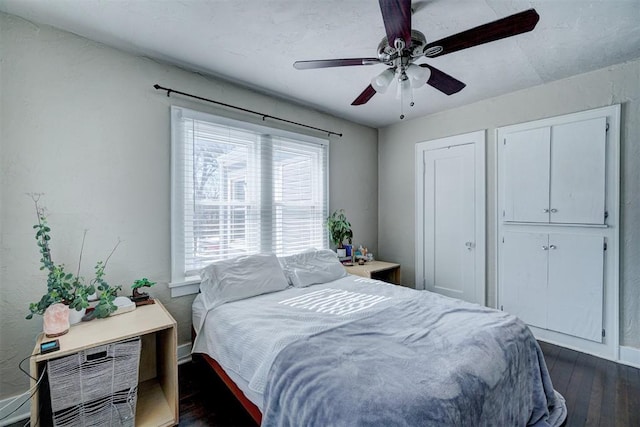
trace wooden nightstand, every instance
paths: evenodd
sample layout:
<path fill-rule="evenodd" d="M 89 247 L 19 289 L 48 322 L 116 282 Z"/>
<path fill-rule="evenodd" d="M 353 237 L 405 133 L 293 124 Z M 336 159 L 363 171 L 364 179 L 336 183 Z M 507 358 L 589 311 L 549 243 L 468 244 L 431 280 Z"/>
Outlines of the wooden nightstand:
<path fill-rule="evenodd" d="M 355 262 L 353 266 L 345 266 L 346 271 L 350 274 L 357 275 L 363 277 L 381 280 L 387 282 L 395 284 L 400 284 L 401 278 L 400 264 L 386 262 L 385 261 L 374 261 L 368 261 L 363 265 L 359 265 Z"/>
<path fill-rule="evenodd" d="M 178 398 L 177 352 L 177 335 L 176 322 L 157 299 L 155 304 L 137 307 L 134 311 L 111 317 L 78 324 L 72 327 L 68 333 L 58 338 L 60 345 L 60 350 L 43 355 L 39 354 L 40 342 L 50 340 L 42 334 L 37 339 L 33 354 L 38 354 L 31 358 L 30 371 L 32 377 L 38 378 L 45 367 L 47 360 L 68 355 L 97 346 L 107 344 L 137 336 L 141 336 L 141 346 L 138 391 L 135 426 L 172 426 L 178 424 L 179 405 Z M 31 426 L 39 425 L 39 390 L 31 397 Z M 37 382 L 31 379 L 31 387 Z"/>

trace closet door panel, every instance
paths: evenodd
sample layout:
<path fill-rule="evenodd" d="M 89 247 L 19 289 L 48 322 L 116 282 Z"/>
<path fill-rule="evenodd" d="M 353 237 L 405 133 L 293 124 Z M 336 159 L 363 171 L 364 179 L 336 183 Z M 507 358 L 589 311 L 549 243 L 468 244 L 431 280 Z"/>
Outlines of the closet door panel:
<path fill-rule="evenodd" d="M 504 220 L 516 222 L 549 222 L 549 195 L 550 147 L 550 127 L 535 129 L 511 133 L 506 136 L 503 146 L 504 162 Z"/>
<path fill-rule="evenodd" d="M 547 277 L 548 235 L 543 233 L 505 232 L 503 236 L 504 240 L 502 244 L 501 282 L 503 310 L 517 316 L 527 324 L 543 328 L 547 328 Z"/>
<path fill-rule="evenodd" d="M 594 119 L 554 126 L 551 131 L 550 222 L 555 223 L 604 224 L 605 196 L 605 159 L 606 137 L 606 117 L 601 117 Z"/>
<path fill-rule="evenodd" d="M 548 309 L 547 321 L 548 329 L 593 341 L 602 342 L 604 263 L 604 237 L 593 235 L 565 234 L 549 234 L 548 299 L 547 303 Z"/>

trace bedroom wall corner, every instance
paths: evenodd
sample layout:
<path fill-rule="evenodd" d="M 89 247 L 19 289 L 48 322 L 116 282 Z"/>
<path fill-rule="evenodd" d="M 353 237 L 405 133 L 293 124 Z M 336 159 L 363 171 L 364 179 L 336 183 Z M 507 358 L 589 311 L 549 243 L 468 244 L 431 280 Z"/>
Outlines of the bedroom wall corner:
<path fill-rule="evenodd" d="M 394 261 L 402 264 L 403 280 L 412 286 L 415 275 L 414 244 L 414 147 L 416 143 L 487 128 L 487 300 L 492 305 L 497 290 L 495 264 L 495 197 L 495 129 L 499 127 L 616 104 L 622 104 L 621 115 L 620 256 L 620 345 L 640 349 L 640 265 L 637 261 L 640 257 L 640 85 L 640 60 L 636 60 L 478 102 L 465 106 L 379 129 L 379 241 L 385 243 L 380 249 L 382 258 L 396 254 Z"/>
<path fill-rule="evenodd" d="M 0 13 L 0 87 L 2 91 L 0 102 L 0 243 L 0 399 L 21 393 L 28 388 L 28 378 L 17 370 L 17 363 L 32 351 L 35 337 L 42 329 L 41 319 L 25 320 L 29 304 L 45 292 L 45 277 L 39 270 L 39 256 L 32 227 L 36 219 L 32 202 L 24 193 L 44 192 L 42 203 L 49 211 L 54 262 L 76 266 L 83 230 L 88 228 L 81 274 L 90 277 L 96 261 L 105 258 L 119 238 L 123 241 L 110 260 L 106 271 L 108 283 L 124 285 L 123 295 L 135 278 L 146 277 L 158 282 L 149 292 L 162 301 L 178 322 L 178 345 L 190 342 L 192 296 L 171 298 L 167 284 L 170 279 L 170 106 L 174 105 L 237 118 L 242 117 L 206 104 L 175 97 L 153 89 L 155 83 L 315 126 L 343 133 L 344 138 L 332 138 L 330 150 L 330 208 L 345 208 L 352 222 L 357 241 L 373 245 L 377 240 L 377 130 L 363 126 L 223 81 L 108 47 L 73 34 Z"/>

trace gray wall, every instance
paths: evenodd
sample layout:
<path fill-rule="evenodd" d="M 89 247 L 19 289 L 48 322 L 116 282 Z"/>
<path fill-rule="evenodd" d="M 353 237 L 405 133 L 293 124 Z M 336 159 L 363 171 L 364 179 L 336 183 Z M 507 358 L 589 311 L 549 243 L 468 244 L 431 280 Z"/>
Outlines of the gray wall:
<path fill-rule="evenodd" d="M 415 185 L 414 149 L 417 142 L 455 135 L 487 128 L 487 294 L 489 303 L 495 300 L 496 288 L 495 255 L 495 197 L 495 129 L 502 126 L 591 109 L 618 103 L 622 104 L 621 155 L 620 319 L 621 345 L 640 347 L 640 61 L 634 61 L 505 95 L 466 106 L 387 127 L 379 130 L 379 225 L 380 257 L 402 263 L 403 281 L 413 286 L 415 281 L 414 238 L 414 191 Z"/>
<path fill-rule="evenodd" d="M 216 110 L 213 106 L 176 97 L 169 98 L 151 87 L 154 83 L 311 125 L 344 133 L 344 138 L 332 138 L 330 150 L 330 209 L 344 208 L 353 225 L 356 241 L 366 244 L 375 252 L 377 241 L 377 179 L 361 180 L 361 176 L 377 177 L 377 131 L 223 82 L 122 52 L 50 27 L 36 25 L 10 15 L 0 14 L 0 179 L 0 400 L 28 389 L 28 380 L 17 368 L 18 361 L 32 352 L 35 337 L 42 329 L 41 317 L 26 321 L 28 303 L 39 299 L 46 289 L 45 275 L 39 269 L 39 255 L 32 227 L 36 220 L 32 202 L 25 192 L 43 192 L 52 231 L 52 252 L 54 261 L 75 268 L 84 229 L 88 229 L 82 271 L 89 278 L 96 261 L 104 259 L 119 237 L 122 241 L 107 267 L 107 281 L 128 286 L 135 278 L 146 277 L 159 282 L 150 292 L 165 304 L 179 323 L 179 344 L 190 342 L 192 296 L 171 299 L 167 286 L 170 275 L 170 105 L 174 104 L 198 110 L 238 117 L 229 111 Z M 357 191 L 349 184 L 358 182 Z"/>

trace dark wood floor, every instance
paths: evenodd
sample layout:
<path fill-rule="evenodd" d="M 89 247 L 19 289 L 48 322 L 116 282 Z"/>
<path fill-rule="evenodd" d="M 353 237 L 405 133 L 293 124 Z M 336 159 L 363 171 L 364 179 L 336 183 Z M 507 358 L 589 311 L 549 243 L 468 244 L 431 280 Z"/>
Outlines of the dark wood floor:
<path fill-rule="evenodd" d="M 555 389 L 563 395 L 567 402 L 568 416 L 565 426 L 640 427 L 640 370 L 553 345 L 540 342 Z M 210 373 L 203 364 L 194 362 L 180 366 L 180 426 L 226 426 L 249 427 L 255 424 L 217 377 Z"/>
<path fill-rule="evenodd" d="M 640 370 L 549 344 L 540 342 L 555 389 L 563 395 L 567 402 L 568 416 L 565 426 L 640 427 Z M 255 427 L 256 425 L 220 380 L 203 363 L 196 360 L 179 366 L 180 390 L 180 426 Z M 24 421 L 14 424 L 9 427 L 23 427 Z"/>
<path fill-rule="evenodd" d="M 179 366 L 180 400 L 180 419 L 179 426 L 253 427 L 257 425 L 215 373 L 200 359 L 196 357 L 193 361 Z"/>
<path fill-rule="evenodd" d="M 540 342 L 552 380 L 555 389 L 563 395 L 567 401 L 568 415 L 566 426 L 600 426 L 607 427 L 640 426 L 640 369 L 634 368 L 598 358 L 582 353 Z"/>

